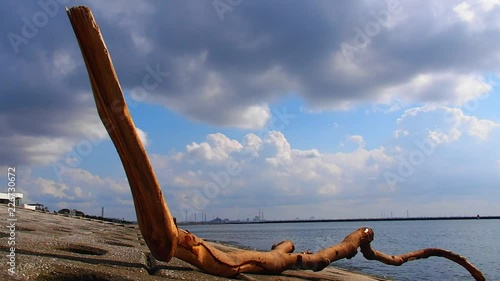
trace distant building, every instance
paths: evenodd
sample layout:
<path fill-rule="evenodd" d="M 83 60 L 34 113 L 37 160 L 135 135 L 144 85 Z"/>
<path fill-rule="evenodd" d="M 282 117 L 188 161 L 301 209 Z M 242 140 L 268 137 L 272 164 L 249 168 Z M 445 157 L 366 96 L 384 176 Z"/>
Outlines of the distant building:
<path fill-rule="evenodd" d="M 214 219 L 210 222 L 213 223 L 223 223 L 223 220 L 220 218 L 218 217 Z"/>
<path fill-rule="evenodd" d="M 57 212 L 60 214 L 68 214 L 69 215 L 71 211 L 68 209 L 62 209 Z"/>
<path fill-rule="evenodd" d="M 83 212 L 75 209 L 70 210 L 65 208 L 58 211 L 59 214 L 66 214 L 72 216 L 76 216 L 83 217 L 86 215 Z"/>
<path fill-rule="evenodd" d="M 11 202 L 10 200 L 13 195 L 15 202 L 15 206 L 20 206 L 23 196 L 23 194 L 21 193 L 0 193 L 0 204 L 7 204 Z"/>
<path fill-rule="evenodd" d="M 70 214 L 70 215 L 75 216 L 83 217 L 86 215 L 83 212 L 75 209 L 73 209 Z"/>
<path fill-rule="evenodd" d="M 34 210 L 38 210 L 42 211 L 46 209 L 45 208 L 43 204 L 37 203 L 31 203 L 29 204 L 24 204 L 24 208 L 27 209 Z"/>

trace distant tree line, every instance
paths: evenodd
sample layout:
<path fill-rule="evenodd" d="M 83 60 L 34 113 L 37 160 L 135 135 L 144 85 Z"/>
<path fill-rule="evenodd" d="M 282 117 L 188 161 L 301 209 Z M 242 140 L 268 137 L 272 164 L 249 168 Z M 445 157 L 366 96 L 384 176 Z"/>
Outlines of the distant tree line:
<path fill-rule="evenodd" d="M 110 222 L 126 224 L 131 224 L 135 223 L 135 222 L 124 220 L 126 219 L 112 218 L 108 218 L 100 216 L 88 215 L 81 211 L 74 209 L 72 210 L 65 208 L 58 211 L 56 212 L 59 214 L 74 216 L 83 217 L 91 219 L 100 220 Z"/>

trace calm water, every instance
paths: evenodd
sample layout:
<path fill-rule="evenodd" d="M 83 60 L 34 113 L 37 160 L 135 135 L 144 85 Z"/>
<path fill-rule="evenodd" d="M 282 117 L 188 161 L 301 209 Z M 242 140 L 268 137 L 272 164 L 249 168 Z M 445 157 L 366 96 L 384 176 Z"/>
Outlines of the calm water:
<path fill-rule="evenodd" d="M 372 222 L 309 223 L 273 224 L 223 225 L 202 225 L 182 226 L 186 229 L 203 238 L 236 245 L 249 247 L 260 250 L 269 250 L 272 245 L 283 240 L 291 240 L 295 242 L 296 252 L 307 249 L 314 251 L 342 241 L 345 236 L 358 228 L 368 226 L 375 230 L 375 239 L 372 243 L 373 248 L 389 254 L 399 254 L 423 248 L 436 247 L 447 249 L 464 256 L 484 273 L 487 280 L 500 280 L 500 241 L 497 237 L 500 233 L 500 220 L 462 220 L 458 221 L 406 221 Z M 359 252 L 353 259 L 334 262 L 333 265 L 351 270 L 397 280 L 473 280 L 468 271 L 447 259 L 435 257 L 409 262 L 399 267 L 385 265 L 379 262 L 365 260 Z"/>

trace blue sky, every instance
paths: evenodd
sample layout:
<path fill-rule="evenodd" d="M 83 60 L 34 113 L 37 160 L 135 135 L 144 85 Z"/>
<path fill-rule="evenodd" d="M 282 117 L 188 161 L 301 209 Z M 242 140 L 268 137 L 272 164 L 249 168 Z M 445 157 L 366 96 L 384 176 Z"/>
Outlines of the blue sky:
<path fill-rule="evenodd" d="M 39 2 L 1 2 L 1 24 L 0 58 L 4 67 L 0 76 L 0 169 L 15 165 L 18 170 L 18 191 L 25 193 L 24 203 L 39 202 L 53 209 L 74 208 L 96 216 L 104 205 L 107 216 L 136 219 L 129 187 L 117 154 L 98 117 L 83 61 L 63 6 L 87 5 L 92 9 L 110 52 L 133 118 L 146 148 L 173 215 L 183 220 L 187 211 L 191 220 L 195 213 L 234 219 L 254 218 L 262 208 L 268 219 L 378 217 L 383 215 L 406 216 L 407 211 L 413 216 L 500 215 L 500 155 L 497 145 L 500 141 L 499 84 L 500 46 L 500 1 L 379 1 L 361 2 L 341 1 L 288 1 L 286 5 L 278 1 L 130 1 L 82 2 L 46 0 Z M 4 174 L 0 178 L 0 188 L 6 189 L 7 179 Z"/>

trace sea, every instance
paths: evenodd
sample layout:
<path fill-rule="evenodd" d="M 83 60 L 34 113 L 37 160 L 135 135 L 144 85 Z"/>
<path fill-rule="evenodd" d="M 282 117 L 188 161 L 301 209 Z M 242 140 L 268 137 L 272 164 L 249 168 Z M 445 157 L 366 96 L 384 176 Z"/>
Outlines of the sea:
<path fill-rule="evenodd" d="M 375 237 L 372 243 L 373 248 L 391 255 L 401 254 L 419 249 L 436 247 L 452 251 L 465 257 L 483 273 L 487 280 L 500 280 L 500 220 L 496 219 L 480 220 L 383 221 L 344 222 L 271 223 L 182 225 L 182 227 L 202 238 L 212 241 L 247 248 L 265 251 L 270 250 L 272 245 L 284 240 L 293 240 L 297 252 L 304 250 L 317 251 L 321 249 L 340 242 L 350 233 L 361 227 L 371 227 L 374 231 Z M 462 267 L 444 258 L 434 257 L 408 262 L 400 266 L 391 266 L 375 261 L 368 261 L 359 253 L 353 258 L 336 261 L 330 265 L 353 271 L 393 280 L 409 281 L 436 280 L 474 280 L 468 271 Z"/>

